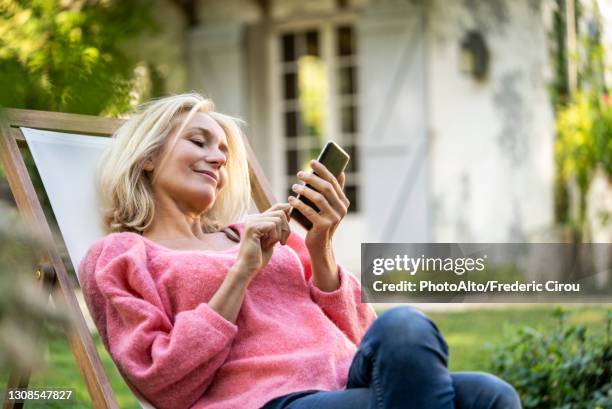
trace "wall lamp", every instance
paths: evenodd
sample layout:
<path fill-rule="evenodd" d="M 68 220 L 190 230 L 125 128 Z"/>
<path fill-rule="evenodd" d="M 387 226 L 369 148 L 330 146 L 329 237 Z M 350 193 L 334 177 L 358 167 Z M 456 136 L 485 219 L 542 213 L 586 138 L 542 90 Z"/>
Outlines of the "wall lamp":
<path fill-rule="evenodd" d="M 461 71 L 472 76 L 475 80 L 482 81 L 487 78 L 489 67 L 489 51 L 484 38 L 480 32 L 476 31 L 469 31 L 463 38 L 460 45 L 460 63 Z"/>

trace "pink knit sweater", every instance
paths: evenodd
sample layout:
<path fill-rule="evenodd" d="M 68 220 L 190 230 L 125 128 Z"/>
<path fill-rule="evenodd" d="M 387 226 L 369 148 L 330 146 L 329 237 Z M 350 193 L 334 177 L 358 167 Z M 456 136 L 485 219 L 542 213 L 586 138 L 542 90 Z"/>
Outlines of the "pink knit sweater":
<path fill-rule="evenodd" d="M 376 316 L 371 304 L 361 304 L 359 281 L 339 264 L 340 288 L 331 292 L 322 291 L 312 284 L 309 254 L 301 236 L 292 232 L 287 246 L 277 243 L 270 261 L 251 281 L 235 324 L 225 319 L 207 304 L 222 282 L 229 267 L 235 262 L 240 245 L 220 251 L 173 250 L 162 246 L 134 232 L 112 233 L 93 244 L 80 264 L 78 272 L 85 299 L 106 348 L 128 383 L 159 409 L 198 408 L 216 409 L 259 408 L 269 400 L 288 393 L 307 389 L 338 390 L 346 386 L 348 370 L 361 338 Z M 242 235 L 244 224 L 233 224 Z"/>

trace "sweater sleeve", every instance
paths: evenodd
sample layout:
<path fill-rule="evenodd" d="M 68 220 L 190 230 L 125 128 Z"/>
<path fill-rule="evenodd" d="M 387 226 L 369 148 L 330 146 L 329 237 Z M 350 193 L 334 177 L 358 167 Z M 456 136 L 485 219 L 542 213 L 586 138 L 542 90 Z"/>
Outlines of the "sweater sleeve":
<path fill-rule="evenodd" d="M 362 303 L 360 283 L 355 276 L 346 270 L 341 264 L 337 264 L 340 284 L 336 290 L 329 292 L 321 290 L 313 283 L 310 256 L 303 238 L 296 233 L 292 231 L 287 243 L 296 253 L 303 267 L 305 276 L 313 301 L 317 303 L 326 315 L 355 345 L 359 345 L 361 339 L 371 324 L 376 318 L 376 312 L 370 303 Z"/>
<path fill-rule="evenodd" d="M 105 318 L 96 323 L 101 333 L 106 335 L 106 343 L 110 354 L 119 369 L 132 385 L 158 409 L 189 407 L 201 397 L 212 381 L 217 370 L 225 361 L 230 351 L 231 344 L 238 330 L 237 326 L 223 317 L 204 302 L 192 310 L 179 312 L 174 316 L 169 315 L 148 269 L 144 243 L 136 237 L 110 235 L 92 247 L 82 264 L 81 281 L 85 297 L 92 296 L 87 302 L 96 310 L 103 309 L 104 313 L 92 310 L 92 316 Z"/>

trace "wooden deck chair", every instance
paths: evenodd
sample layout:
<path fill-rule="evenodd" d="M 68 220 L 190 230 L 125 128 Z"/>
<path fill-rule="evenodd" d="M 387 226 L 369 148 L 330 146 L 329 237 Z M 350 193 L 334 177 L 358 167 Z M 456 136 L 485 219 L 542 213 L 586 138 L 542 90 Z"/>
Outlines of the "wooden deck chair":
<path fill-rule="evenodd" d="M 62 305 L 73 315 L 76 325 L 66 330 L 66 335 L 77 365 L 86 384 L 94 408 L 118 408 L 117 401 L 111 388 L 75 294 L 66 266 L 60 256 L 65 248 L 75 271 L 90 245 L 104 234 L 99 227 L 99 216 L 93 181 L 95 162 L 107 144 L 111 142 L 110 137 L 124 121 L 93 116 L 15 109 L 1 109 L 0 114 L 0 158 L 17 205 L 24 222 L 43 239 L 45 248 L 40 250 L 37 271 L 33 272 L 33 280 L 37 279 L 46 298 L 51 296 L 56 305 Z M 249 164 L 253 200 L 259 212 L 269 208 L 275 201 L 271 188 L 254 154 L 247 138 L 244 138 Z M 53 210 L 60 232 L 53 232 L 51 226 L 44 213 L 27 169 L 20 149 L 29 149 L 34 160 Z M 27 388 L 31 371 L 10 374 L 7 388 Z M 126 380 L 134 395 L 145 409 L 153 408 Z M 21 408 L 23 404 L 5 402 L 3 409 Z"/>

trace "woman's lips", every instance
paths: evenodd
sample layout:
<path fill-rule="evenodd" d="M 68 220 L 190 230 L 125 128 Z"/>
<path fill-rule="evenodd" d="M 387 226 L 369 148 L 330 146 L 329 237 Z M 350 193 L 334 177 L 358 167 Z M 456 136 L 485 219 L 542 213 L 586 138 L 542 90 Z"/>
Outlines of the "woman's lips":
<path fill-rule="evenodd" d="M 215 183 L 217 182 L 217 178 L 216 177 L 212 172 L 206 171 L 195 171 L 195 172 L 200 174 L 215 181 Z"/>

